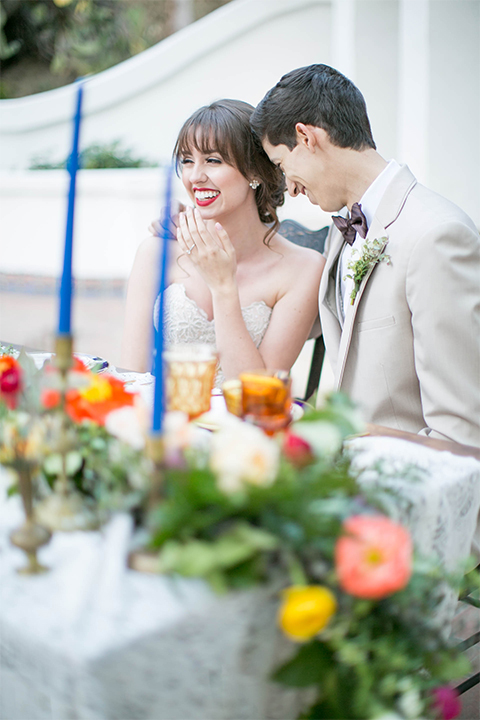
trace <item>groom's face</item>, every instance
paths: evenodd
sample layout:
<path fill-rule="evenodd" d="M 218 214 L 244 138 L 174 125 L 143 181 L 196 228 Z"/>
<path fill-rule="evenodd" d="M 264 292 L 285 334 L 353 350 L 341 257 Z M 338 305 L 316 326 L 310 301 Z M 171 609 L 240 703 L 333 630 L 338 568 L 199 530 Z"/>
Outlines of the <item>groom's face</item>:
<path fill-rule="evenodd" d="M 282 144 L 274 146 L 265 139 L 262 142 L 263 148 L 273 164 L 277 165 L 284 173 L 288 192 L 293 197 L 303 194 L 307 196 L 311 203 L 317 205 L 319 204 L 314 194 L 311 179 L 312 171 L 310 153 L 299 143 L 292 151 L 287 146 Z"/>

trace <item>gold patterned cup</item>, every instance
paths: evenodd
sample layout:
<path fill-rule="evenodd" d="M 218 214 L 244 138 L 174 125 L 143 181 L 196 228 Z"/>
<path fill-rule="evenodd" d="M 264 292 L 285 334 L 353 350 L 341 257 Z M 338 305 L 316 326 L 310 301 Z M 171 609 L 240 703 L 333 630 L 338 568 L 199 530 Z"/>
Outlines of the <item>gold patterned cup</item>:
<path fill-rule="evenodd" d="M 171 411 L 175 410 L 184 412 L 189 415 L 190 419 L 197 417 L 210 409 L 211 396 L 217 365 L 217 355 L 214 349 L 206 344 L 186 344 L 172 346 L 164 352 L 164 358 L 166 365 L 166 398 L 167 410 Z"/>
<path fill-rule="evenodd" d="M 268 434 L 272 435 L 276 432 L 285 428 L 291 422 L 291 380 L 287 371 L 262 369 L 240 374 L 239 378 L 242 386 L 242 415 L 243 419 L 260 427 Z"/>

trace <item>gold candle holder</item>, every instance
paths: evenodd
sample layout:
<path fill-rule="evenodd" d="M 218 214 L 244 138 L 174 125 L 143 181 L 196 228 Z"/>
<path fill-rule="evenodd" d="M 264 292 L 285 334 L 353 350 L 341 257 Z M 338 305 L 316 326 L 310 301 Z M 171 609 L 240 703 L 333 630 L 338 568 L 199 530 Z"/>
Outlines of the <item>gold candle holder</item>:
<path fill-rule="evenodd" d="M 26 517 L 25 521 L 21 527 L 13 531 L 10 535 L 10 539 L 11 543 L 25 552 L 28 560 L 28 565 L 17 570 L 21 574 L 39 574 L 47 571 L 49 569 L 39 563 L 37 557 L 37 552 L 38 548 L 48 543 L 51 538 L 51 534 L 48 529 L 38 524 L 34 521 L 32 495 L 33 497 L 31 474 L 31 467 L 26 461 L 18 471 L 19 487 Z"/>
<path fill-rule="evenodd" d="M 163 436 L 159 434 L 153 434 L 147 439 L 146 448 L 146 453 L 152 464 L 150 492 L 147 502 L 147 511 L 152 511 L 164 495 L 164 445 Z M 147 573 L 156 573 L 158 570 L 158 551 L 150 551 L 143 549 L 139 549 L 130 553 L 128 557 L 128 567 L 137 571 Z"/>
<path fill-rule="evenodd" d="M 146 453 L 152 464 L 151 477 L 151 483 L 148 504 L 150 510 L 162 499 L 164 491 L 163 485 L 164 483 L 164 445 L 163 436 L 159 434 L 151 434 L 147 440 L 146 445 Z"/>
<path fill-rule="evenodd" d="M 64 531 L 93 530 L 98 528 L 100 523 L 92 503 L 88 502 L 82 495 L 73 488 L 68 478 L 66 467 L 67 454 L 74 446 L 69 431 L 70 421 L 66 412 L 66 395 L 68 388 L 68 373 L 73 364 L 73 339 L 71 335 L 57 335 L 55 349 L 55 363 L 60 375 L 60 404 L 61 420 L 57 448 L 62 460 L 61 471 L 60 475 L 55 483 L 53 493 L 35 508 L 36 518 L 51 531 Z"/>

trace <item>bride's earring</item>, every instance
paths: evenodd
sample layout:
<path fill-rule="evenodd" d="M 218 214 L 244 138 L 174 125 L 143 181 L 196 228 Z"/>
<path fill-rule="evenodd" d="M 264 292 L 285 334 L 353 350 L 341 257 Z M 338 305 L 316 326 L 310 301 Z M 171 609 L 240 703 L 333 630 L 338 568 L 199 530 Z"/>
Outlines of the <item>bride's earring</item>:
<path fill-rule="evenodd" d="M 259 186 L 262 183 L 258 182 L 260 181 L 254 180 L 250 182 L 249 185 L 253 190 L 256 190 Z"/>

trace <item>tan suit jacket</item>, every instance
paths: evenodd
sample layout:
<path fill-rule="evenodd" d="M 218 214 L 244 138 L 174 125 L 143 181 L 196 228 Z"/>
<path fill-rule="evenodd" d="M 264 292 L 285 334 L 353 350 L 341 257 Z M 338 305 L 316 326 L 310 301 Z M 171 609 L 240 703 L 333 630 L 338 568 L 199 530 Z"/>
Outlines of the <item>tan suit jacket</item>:
<path fill-rule="evenodd" d="M 391 264 L 377 263 L 364 278 L 353 305 L 345 298 L 345 321 L 337 315 L 338 261 L 344 242 L 341 234 L 333 225 L 327 239 L 327 260 L 320 287 L 320 315 L 327 352 L 335 374 L 336 388 L 344 391 L 359 404 L 368 422 L 480 447 L 480 237 L 471 219 L 457 206 L 418 183 L 406 165 L 402 166 L 386 189 L 368 232 L 367 239 L 389 237 L 385 250 L 391 259 Z"/>

